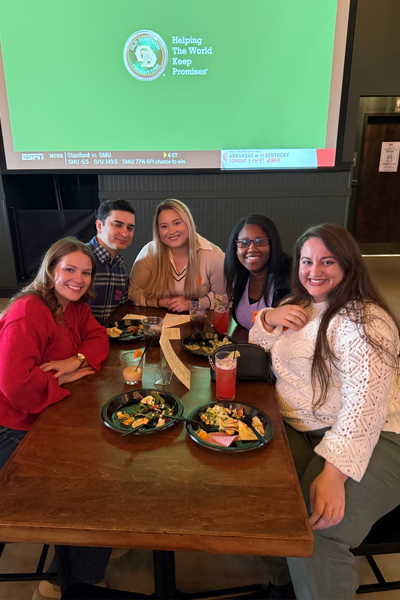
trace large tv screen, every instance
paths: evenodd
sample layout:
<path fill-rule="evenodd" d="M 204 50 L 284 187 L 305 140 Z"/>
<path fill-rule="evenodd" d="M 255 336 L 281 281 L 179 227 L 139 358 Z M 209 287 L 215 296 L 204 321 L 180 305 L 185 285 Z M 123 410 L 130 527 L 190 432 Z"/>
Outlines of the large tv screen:
<path fill-rule="evenodd" d="M 350 0 L 200 0 L 153 0 L 147 3 L 140 0 L 8 0 L 0 4 L 0 113 L 7 170 L 69 170 L 180 169 L 270 169 L 331 167 L 335 165 Z"/>

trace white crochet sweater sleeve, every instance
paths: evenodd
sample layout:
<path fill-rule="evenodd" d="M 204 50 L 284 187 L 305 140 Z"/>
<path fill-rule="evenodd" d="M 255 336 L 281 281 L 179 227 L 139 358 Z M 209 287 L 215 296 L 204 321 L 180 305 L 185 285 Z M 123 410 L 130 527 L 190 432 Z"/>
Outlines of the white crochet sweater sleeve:
<path fill-rule="evenodd" d="M 374 448 L 378 441 L 387 414 L 389 394 L 395 371 L 389 358 L 369 345 L 363 338 L 363 327 L 358 327 L 344 316 L 337 315 L 331 322 L 328 331 L 328 339 L 338 359 L 333 380 L 335 387 L 339 384 L 340 406 L 335 422 L 314 451 L 336 467 L 341 471 L 359 483 L 364 475 Z M 384 311 L 375 306 L 369 309 L 370 325 L 366 326 L 370 335 L 393 356 L 399 353 L 398 334 L 393 322 Z"/>
<path fill-rule="evenodd" d="M 298 332 L 290 331 L 284 333 L 282 327 L 275 328 L 272 333 L 267 333 L 262 324 L 262 316 L 265 311 L 259 311 L 248 340 L 271 351 L 274 371 L 277 378 L 276 391 L 282 415 L 289 424 L 299 431 L 309 431 L 331 426 L 314 451 L 357 482 L 363 477 L 373 451 L 382 430 L 400 433 L 400 375 L 395 376 L 396 369 L 389 358 L 376 350 L 364 340 L 364 328 L 351 322 L 345 314 L 338 314 L 332 319 L 327 331 L 328 341 L 338 360 L 332 369 L 332 378 L 326 403 L 314 413 L 312 405 L 313 391 L 311 383 L 311 368 L 322 307 L 322 303 L 309 307 L 310 320 L 306 326 Z M 381 308 L 372 305 L 368 312 L 368 332 L 378 344 L 385 348 L 393 356 L 399 356 L 399 336 L 393 321 Z"/>
<path fill-rule="evenodd" d="M 272 333 L 268 333 L 263 326 L 263 317 L 265 313 L 274 309 L 270 308 L 261 309 L 257 314 L 254 326 L 250 329 L 249 334 L 249 343 L 253 343 L 262 347 L 266 350 L 271 350 L 275 342 L 282 333 L 283 331 L 283 327 L 277 327 L 273 329 Z"/>

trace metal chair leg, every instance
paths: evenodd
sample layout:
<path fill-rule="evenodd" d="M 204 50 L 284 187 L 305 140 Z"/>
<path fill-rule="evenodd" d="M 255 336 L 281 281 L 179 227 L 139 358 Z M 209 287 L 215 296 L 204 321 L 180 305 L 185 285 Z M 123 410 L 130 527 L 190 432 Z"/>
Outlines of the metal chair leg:
<path fill-rule="evenodd" d="M 43 571 L 49 548 L 49 545 L 44 545 L 39 560 L 36 571 L 33 573 L 23 573 L 19 572 L 6 574 L 0 573 L 0 582 L 7 582 L 30 581 L 41 581 L 46 579 L 51 578 L 57 577 L 57 573 L 50 572 L 45 574 Z M 0 558 L 2 554 L 7 543 L 0 543 Z"/>
<path fill-rule="evenodd" d="M 400 589 L 400 581 L 395 581 L 387 582 L 383 576 L 373 556 L 367 556 L 366 557 L 376 578 L 379 583 L 370 584 L 366 584 L 360 585 L 357 590 L 357 594 L 362 594 L 375 592 L 382 591 L 387 591 L 396 590 Z"/>

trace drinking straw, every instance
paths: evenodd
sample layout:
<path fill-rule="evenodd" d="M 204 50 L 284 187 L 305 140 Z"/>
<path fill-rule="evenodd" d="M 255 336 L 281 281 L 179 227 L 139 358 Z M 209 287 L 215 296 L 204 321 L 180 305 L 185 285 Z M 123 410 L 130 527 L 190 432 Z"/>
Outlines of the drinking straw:
<path fill-rule="evenodd" d="M 146 347 L 141 357 L 141 359 L 136 368 L 135 371 L 137 371 L 139 367 L 140 366 L 146 352 L 147 348 L 148 347 Z"/>
<path fill-rule="evenodd" d="M 202 331 L 197 327 L 196 326 L 195 330 L 201 338 L 206 345 L 208 346 L 212 346 L 211 342 L 207 339 Z"/>

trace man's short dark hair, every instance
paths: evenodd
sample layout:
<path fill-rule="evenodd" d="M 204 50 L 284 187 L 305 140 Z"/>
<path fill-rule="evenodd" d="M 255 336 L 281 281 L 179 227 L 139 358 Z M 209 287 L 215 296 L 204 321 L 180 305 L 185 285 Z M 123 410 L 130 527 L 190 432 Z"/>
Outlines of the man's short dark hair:
<path fill-rule="evenodd" d="M 104 225 L 107 218 L 112 211 L 123 211 L 128 212 L 135 215 L 134 209 L 131 203 L 125 200 L 121 199 L 117 199 L 115 200 L 107 200 L 100 204 L 96 216 L 96 220 L 100 220 L 102 223 Z"/>

